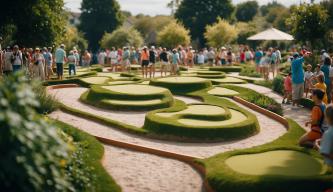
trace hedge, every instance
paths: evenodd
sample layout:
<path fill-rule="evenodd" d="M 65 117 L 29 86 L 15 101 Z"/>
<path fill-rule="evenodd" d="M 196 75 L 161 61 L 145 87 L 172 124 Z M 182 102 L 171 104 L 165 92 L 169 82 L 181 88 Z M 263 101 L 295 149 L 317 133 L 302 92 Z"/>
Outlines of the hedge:
<path fill-rule="evenodd" d="M 241 72 L 242 68 L 241 67 L 233 66 L 226 66 L 224 67 L 211 67 L 210 66 L 209 71 L 219 71 L 227 73 L 236 72 Z"/>

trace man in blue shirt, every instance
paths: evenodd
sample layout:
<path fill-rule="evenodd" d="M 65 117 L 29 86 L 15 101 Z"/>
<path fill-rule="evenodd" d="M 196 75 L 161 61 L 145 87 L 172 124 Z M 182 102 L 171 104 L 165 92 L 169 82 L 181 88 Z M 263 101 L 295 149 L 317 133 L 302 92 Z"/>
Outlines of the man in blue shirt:
<path fill-rule="evenodd" d="M 63 64 L 65 63 L 66 59 L 66 54 L 65 49 L 64 51 L 65 45 L 63 44 L 61 44 L 59 48 L 56 50 L 55 55 L 55 59 L 57 70 L 57 75 L 59 80 L 62 80 L 63 76 Z"/>
<path fill-rule="evenodd" d="M 304 57 L 300 57 L 298 53 L 295 53 L 293 57 L 295 57 L 294 58 L 291 65 L 292 77 L 292 92 L 293 106 L 298 105 L 296 106 L 300 106 L 300 99 L 303 97 L 304 93 L 304 68 L 303 70 Z"/>

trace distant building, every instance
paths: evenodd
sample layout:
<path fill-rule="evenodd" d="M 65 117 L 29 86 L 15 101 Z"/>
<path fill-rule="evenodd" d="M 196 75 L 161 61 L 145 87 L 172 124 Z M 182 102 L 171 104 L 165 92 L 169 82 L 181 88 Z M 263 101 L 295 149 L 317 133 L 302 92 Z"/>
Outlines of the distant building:
<path fill-rule="evenodd" d="M 69 18 L 68 16 L 69 23 L 70 25 L 77 26 L 80 24 L 80 17 L 81 13 L 73 12 L 69 12 Z"/>

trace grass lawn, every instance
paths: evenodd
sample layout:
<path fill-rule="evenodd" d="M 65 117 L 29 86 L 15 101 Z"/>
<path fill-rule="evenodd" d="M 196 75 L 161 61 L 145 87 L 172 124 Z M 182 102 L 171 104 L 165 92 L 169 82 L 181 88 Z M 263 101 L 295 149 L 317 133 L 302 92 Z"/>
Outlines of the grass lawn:
<path fill-rule="evenodd" d="M 239 95 L 240 93 L 236 91 L 229 89 L 221 87 L 216 87 L 211 90 L 207 92 L 210 93 L 208 94 L 219 96 L 226 96 L 230 97 Z"/>
<path fill-rule="evenodd" d="M 95 85 L 101 85 L 105 84 L 109 81 L 112 80 L 108 77 L 86 77 L 88 78 L 83 78 L 80 80 L 88 84 Z"/>
<path fill-rule="evenodd" d="M 227 78 L 217 79 L 210 79 L 213 83 L 214 84 L 243 84 L 247 82 L 245 81 L 237 78 L 231 77 L 225 77 Z"/>

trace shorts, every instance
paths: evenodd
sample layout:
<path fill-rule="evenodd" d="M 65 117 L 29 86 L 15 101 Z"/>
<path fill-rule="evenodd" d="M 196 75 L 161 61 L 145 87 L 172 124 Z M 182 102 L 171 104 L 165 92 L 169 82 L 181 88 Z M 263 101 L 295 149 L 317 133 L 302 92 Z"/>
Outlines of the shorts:
<path fill-rule="evenodd" d="M 63 76 L 63 63 L 56 63 L 56 67 L 57 75 L 59 76 Z"/>
<path fill-rule="evenodd" d="M 147 66 L 149 65 L 149 61 L 147 60 L 143 60 L 142 63 L 142 67 Z"/>
<path fill-rule="evenodd" d="M 322 134 L 316 131 L 312 130 L 310 131 L 306 134 L 306 135 L 310 141 L 314 141 L 313 142 L 317 140 L 322 138 Z"/>
<path fill-rule="evenodd" d="M 294 100 L 298 100 L 302 98 L 304 94 L 304 83 L 294 84 L 293 82 L 292 87 L 292 99 Z"/>
<path fill-rule="evenodd" d="M 169 62 L 163 61 L 161 63 L 162 66 L 168 66 L 169 64 Z"/>

